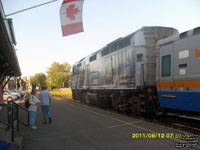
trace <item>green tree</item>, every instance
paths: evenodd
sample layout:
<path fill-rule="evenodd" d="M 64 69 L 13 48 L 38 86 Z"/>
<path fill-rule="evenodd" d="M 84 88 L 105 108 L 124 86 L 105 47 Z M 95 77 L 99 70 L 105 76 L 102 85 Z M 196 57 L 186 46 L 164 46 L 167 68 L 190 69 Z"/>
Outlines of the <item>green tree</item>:
<path fill-rule="evenodd" d="M 71 71 L 71 67 L 69 63 L 65 62 L 62 64 L 62 66 L 66 76 L 66 79 L 64 83 L 64 87 L 69 87 L 70 83 Z"/>
<path fill-rule="evenodd" d="M 35 89 L 36 85 L 37 87 L 42 88 L 40 87 L 44 85 L 45 87 L 46 85 L 46 81 L 45 83 L 46 79 L 46 75 L 42 73 L 36 73 L 35 75 L 30 77 L 30 82 Z"/>
<path fill-rule="evenodd" d="M 53 62 L 51 66 L 47 70 L 47 77 L 46 82 L 49 88 L 51 87 L 54 88 L 60 88 L 67 87 L 69 86 L 70 74 L 70 70 L 71 68 L 69 63 L 65 62 L 62 64 L 56 63 L 58 62 Z"/>

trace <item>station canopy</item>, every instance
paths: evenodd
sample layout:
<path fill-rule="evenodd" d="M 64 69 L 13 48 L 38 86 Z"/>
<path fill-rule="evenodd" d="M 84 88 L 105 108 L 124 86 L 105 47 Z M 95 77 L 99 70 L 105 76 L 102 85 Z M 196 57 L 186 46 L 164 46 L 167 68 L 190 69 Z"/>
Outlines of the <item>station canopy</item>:
<path fill-rule="evenodd" d="M 7 76 L 21 76 L 21 71 L 19 65 L 18 59 L 16 54 L 16 50 L 15 48 L 16 42 L 13 28 L 12 19 L 6 18 L 3 7 L 3 6 L 0 0 L 0 78 L 2 79 L 6 77 Z"/>

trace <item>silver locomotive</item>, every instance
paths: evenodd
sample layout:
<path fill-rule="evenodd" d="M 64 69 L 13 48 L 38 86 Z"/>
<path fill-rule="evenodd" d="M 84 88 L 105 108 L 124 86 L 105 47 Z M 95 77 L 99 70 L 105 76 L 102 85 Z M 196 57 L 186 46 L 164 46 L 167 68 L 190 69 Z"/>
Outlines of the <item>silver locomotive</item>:
<path fill-rule="evenodd" d="M 184 85 L 183 89 L 176 86 L 171 87 L 170 83 L 176 80 L 177 84 L 182 80 L 186 82 L 189 80 L 196 81 L 199 79 L 200 72 L 195 69 L 189 69 L 189 65 L 198 65 L 200 57 L 198 61 L 188 58 L 186 62 L 191 60 L 191 64 L 185 64 L 182 59 L 176 61 L 176 57 L 184 57 L 186 50 L 190 51 L 188 47 L 193 46 L 193 42 L 184 48 L 183 44 L 188 45 L 186 43 L 194 40 L 194 36 L 190 39 L 180 42 L 180 37 L 184 35 L 178 33 L 177 29 L 166 27 L 150 26 L 152 27 L 144 27 L 125 37 L 117 39 L 104 47 L 74 64 L 71 79 L 71 84 L 73 96 L 74 99 L 79 99 L 83 102 L 105 106 L 112 106 L 114 110 L 125 111 L 130 111 L 136 113 L 157 113 L 161 110 L 160 107 L 172 109 L 184 109 L 190 111 L 195 111 L 196 109 L 192 109 L 192 104 L 190 109 L 186 109 L 186 100 L 183 107 L 176 107 L 180 101 L 177 100 L 176 106 L 172 103 L 173 96 L 181 93 L 171 93 L 173 88 L 177 92 L 182 90 L 188 92 L 196 91 L 198 93 L 200 89 L 195 87 L 191 87 Z M 169 67 L 169 65 L 174 65 L 174 69 L 170 68 L 171 72 L 170 76 L 162 76 L 162 73 L 167 74 L 170 69 L 168 68 L 162 72 L 162 67 Z M 189 71 L 191 71 L 191 74 L 194 74 L 194 79 L 183 76 L 179 75 Z M 164 64 L 163 61 L 169 61 L 169 54 L 171 55 L 170 64 Z M 193 35 L 193 30 L 186 34 L 188 38 Z M 173 47 L 169 44 L 174 42 L 177 47 Z M 199 43 L 195 41 L 197 50 L 199 47 Z M 182 50 L 175 50 L 181 47 L 182 45 Z M 170 51 L 166 49 L 171 48 Z M 157 56 L 157 62 L 155 61 Z M 197 54 L 200 53 L 198 50 Z M 166 87 L 165 85 L 170 85 Z M 175 75 L 175 73 L 179 74 Z"/>

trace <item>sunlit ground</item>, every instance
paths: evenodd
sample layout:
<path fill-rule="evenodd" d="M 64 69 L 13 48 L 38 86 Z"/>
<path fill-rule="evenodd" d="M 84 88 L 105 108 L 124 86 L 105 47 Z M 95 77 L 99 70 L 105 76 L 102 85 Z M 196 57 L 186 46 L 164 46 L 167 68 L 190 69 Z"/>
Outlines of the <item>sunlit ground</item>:
<path fill-rule="evenodd" d="M 71 88 L 65 88 L 61 89 L 58 89 L 51 91 L 50 92 L 51 95 L 57 98 L 65 99 L 69 100 L 73 100 L 72 97 L 72 93 Z"/>

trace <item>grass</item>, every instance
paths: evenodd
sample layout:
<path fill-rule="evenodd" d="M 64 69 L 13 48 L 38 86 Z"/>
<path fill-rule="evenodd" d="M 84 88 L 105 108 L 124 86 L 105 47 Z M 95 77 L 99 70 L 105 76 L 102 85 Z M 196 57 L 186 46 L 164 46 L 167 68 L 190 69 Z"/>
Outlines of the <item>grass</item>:
<path fill-rule="evenodd" d="M 50 94 L 55 97 L 64 98 L 62 99 L 72 100 L 72 93 L 71 88 L 64 88 L 59 90 L 57 89 L 52 90 L 54 91 L 50 91 Z"/>

